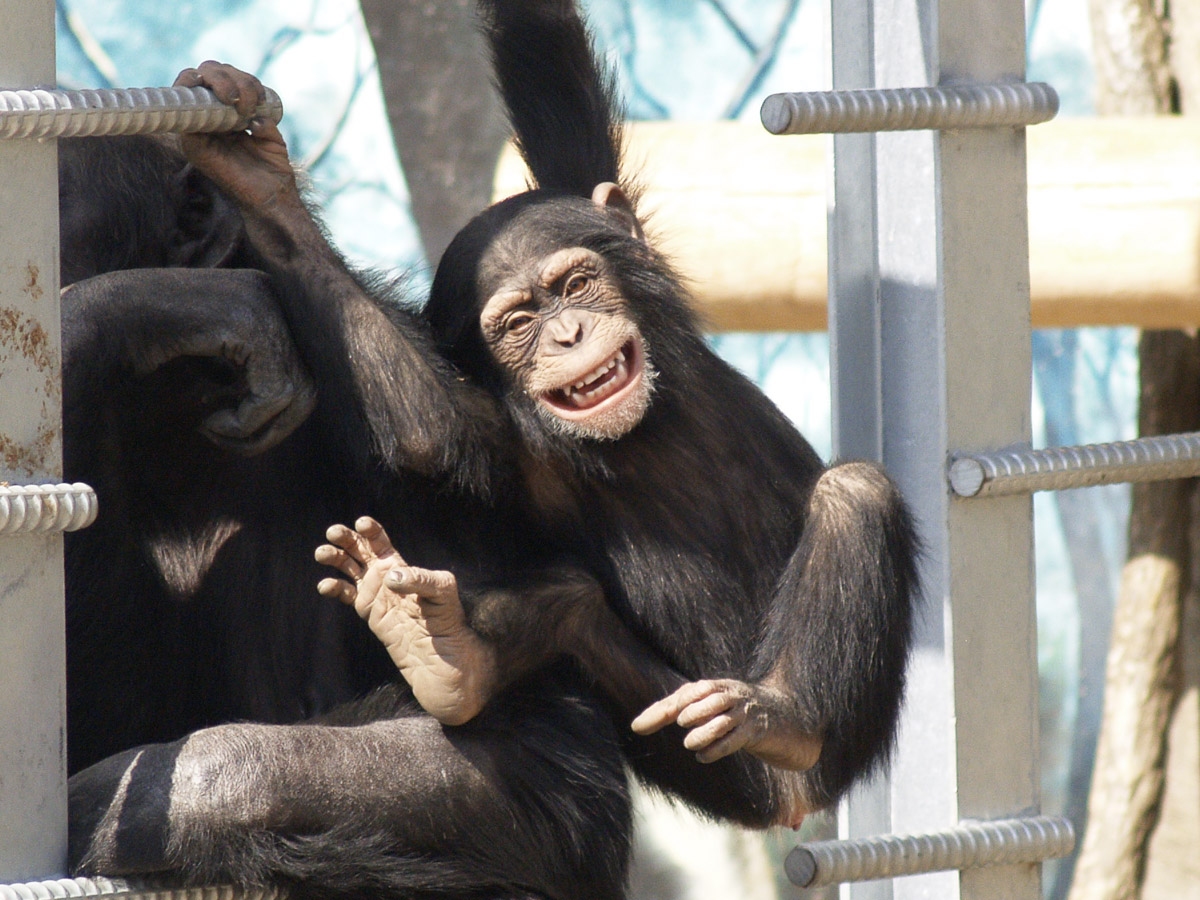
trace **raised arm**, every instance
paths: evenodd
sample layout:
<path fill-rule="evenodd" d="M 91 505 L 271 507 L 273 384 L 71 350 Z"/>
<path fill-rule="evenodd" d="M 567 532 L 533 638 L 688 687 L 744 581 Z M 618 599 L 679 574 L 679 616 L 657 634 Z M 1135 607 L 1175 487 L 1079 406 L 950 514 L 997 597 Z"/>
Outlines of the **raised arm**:
<path fill-rule="evenodd" d="M 224 190 L 240 208 L 252 246 L 279 287 L 289 328 L 323 391 L 319 414 L 348 440 L 393 468 L 407 468 L 431 475 L 449 475 L 463 485 L 486 489 L 497 444 L 497 420 L 492 404 L 441 360 L 416 317 L 350 271 L 302 200 L 283 137 L 272 121 L 249 118 L 264 94 L 260 82 L 251 75 L 219 63 L 207 62 L 179 74 L 176 85 L 210 87 L 218 98 L 236 107 L 246 118 L 245 130 L 223 135 L 189 135 L 181 143 L 190 161 Z M 360 434 L 365 420 L 368 435 Z"/>

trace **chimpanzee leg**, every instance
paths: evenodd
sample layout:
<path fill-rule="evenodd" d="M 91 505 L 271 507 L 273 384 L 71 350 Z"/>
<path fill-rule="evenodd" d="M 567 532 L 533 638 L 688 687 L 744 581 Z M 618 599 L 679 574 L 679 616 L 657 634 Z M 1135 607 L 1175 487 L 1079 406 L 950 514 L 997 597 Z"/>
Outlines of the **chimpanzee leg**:
<path fill-rule="evenodd" d="M 440 898 L 473 897 L 622 898 L 631 823 L 626 781 L 616 741 L 607 717 L 560 675 L 539 673 L 538 682 L 517 684 L 468 725 L 449 729 L 410 706 L 383 720 L 363 721 L 381 702 L 378 697 L 343 715 L 362 724 L 309 724 L 289 727 L 238 724 L 206 729 L 177 742 L 130 750 L 81 772 L 71 780 L 71 863 L 79 871 L 109 874 L 165 874 L 189 882 L 282 883 L 292 896 Z"/>

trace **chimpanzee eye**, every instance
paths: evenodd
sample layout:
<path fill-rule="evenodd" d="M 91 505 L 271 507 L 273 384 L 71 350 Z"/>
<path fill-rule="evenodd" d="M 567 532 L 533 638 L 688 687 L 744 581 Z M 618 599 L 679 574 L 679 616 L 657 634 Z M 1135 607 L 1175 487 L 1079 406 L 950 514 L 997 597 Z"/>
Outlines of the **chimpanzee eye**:
<path fill-rule="evenodd" d="M 589 285 L 591 281 L 591 277 L 589 274 L 580 272 L 574 274 L 569 278 L 564 286 L 563 293 L 564 297 L 573 297 L 583 292 Z"/>
<path fill-rule="evenodd" d="M 519 332 L 528 328 L 533 322 L 535 318 L 532 313 L 521 311 L 514 311 L 504 318 L 503 323 L 504 330 L 509 333 Z"/>

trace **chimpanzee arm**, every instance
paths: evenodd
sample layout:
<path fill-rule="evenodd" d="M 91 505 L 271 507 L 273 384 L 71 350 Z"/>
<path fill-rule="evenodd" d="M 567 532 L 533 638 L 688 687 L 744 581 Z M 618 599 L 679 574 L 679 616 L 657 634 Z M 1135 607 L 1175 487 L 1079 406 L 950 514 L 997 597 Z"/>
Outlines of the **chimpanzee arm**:
<path fill-rule="evenodd" d="M 98 419 L 95 398 L 116 398 L 144 419 L 135 388 L 171 362 L 188 359 L 212 363 L 208 369 L 197 368 L 185 390 L 173 397 L 173 421 L 195 429 L 220 448 L 242 455 L 259 454 L 287 437 L 313 410 L 316 392 L 282 318 L 268 279 L 258 271 L 142 269 L 105 274 L 74 284 L 63 292 L 64 366 L 67 434 L 90 433 L 85 421 L 72 428 L 72 418 Z"/>
<path fill-rule="evenodd" d="M 327 721 L 288 726 L 233 724 L 201 730 L 173 743 L 146 745 L 111 757 L 73 776 L 69 786 L 69 865 L 75 874 L 152 875 L 192 884 L 282 885 L 294 897 L 538 897 L 616 900 L 622 898 L 630 821 L 629 800 L 620 754 L 608 719 L 563 676 L 549 672 L 462 728 L 445 729 L 392 687 L 333 713 Z"/>
<path fill-rule="evenodd" d="M 780 786 L 793 785 L 801 805 L 813 809 L 827 806 L 886 759 L 900 710 L 918 579 L 916 569 L 920 546 L 911 517 L 894 485 L 877 465 L 859 462 L 837 465 L 821 474 L 810 497 L 803 534 L 778 583 L 761 644 L 755 652 L 755 678 L 745 682 L 729 679 L 695 682 L 652 706 L 634 724 L 635 730 L 647 735 L 672 722 L 691 730 L 686 744 L 701 751 L 703 759 L 719 759 L 741 748 L 782 769 L 802 770 L 781 778 Z M 815 743 L 797 739 L 806 735 L 819 738 Z"/>
<path fill-rule="evenodd" d="M 345 431 L 352 453 L 372 451 L 390 467 L 414 469 L 427 474 L 450 473 L 464 485 L 486 485 L 490 472 L 498 414 L 483 394 L 462 380 L 439 355 L 412 313 L 379 301 L 347 267 L 301 199 L 284 140 L 272 121 L 250 120 L 246 131 L 225 135 L 190 135 L 181 143 L 190 160 L 235 200 L 241 211 L 251 241 L 264 266 L 280 284 L 288 323 L 303 355 L 323 387 L 322 410 L 330 426 Z M 255 77 L 218 63 L 207 62 L 181 73 L 176 84 L 210 86 L 218 97 L 248 116 L 262 95 L 262 86 Z M 364 418 L 369 434 L 360 434 Z"/>
<path fill-rule="evenodd" d="M 640 773 L 707 811 L 750 826 L 797 825 L 813 808 L 800 772 L 776 770 L 734 749 L 744 749 L 764 760 L 773 751 L 793 769 L 814 764 L 821 740 L 795 726 L 797 717 L 786 692 L 734 680 L 690 683 L 628 629 L 611 609 L 597 580 L 575 568 L 546 569 L 505 588 L 474 591 L 460 599 L 453 573 L 409 567 L 394 550 L 378 522 L 362 516 L 353 530 L 336 524 L 326 533 L 331 543 L 317 549 L 317 560 L 337 568 L 348 580 L 324 578 L 318 591 L 353 606 L 388 650 L 424 708 L 446 725 L 471 721 L 506 684 L 562 655 L 574 656 L 625 722 L 633 718 L 642 738 L 626 733 L 623 742 L 627 754 L 641 763 Z M 666 693 L 670 697 L 651 708 L 651 714 L 699 688 L 742 703 L 730 703 L 738 745 L 710 757 L 672 732 L 653 733 L 675 723 L 672 717 L 645 728 L 647 714 L 637 714 Z"/>

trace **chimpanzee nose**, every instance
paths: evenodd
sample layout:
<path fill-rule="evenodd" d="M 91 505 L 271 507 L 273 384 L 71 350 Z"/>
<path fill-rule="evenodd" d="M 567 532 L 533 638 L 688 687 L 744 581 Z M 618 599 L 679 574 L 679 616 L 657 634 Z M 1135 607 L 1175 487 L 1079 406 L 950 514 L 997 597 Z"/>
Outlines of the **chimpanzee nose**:
<path fill-rule="evenodd" d="M 587 318 L 584 314 L 573 310 L 567 310 L 555 318 L 550 324 L 550 335 L 555 344 L 564 349 L 572 348 L 585 339 L 585 325 Z"/>

